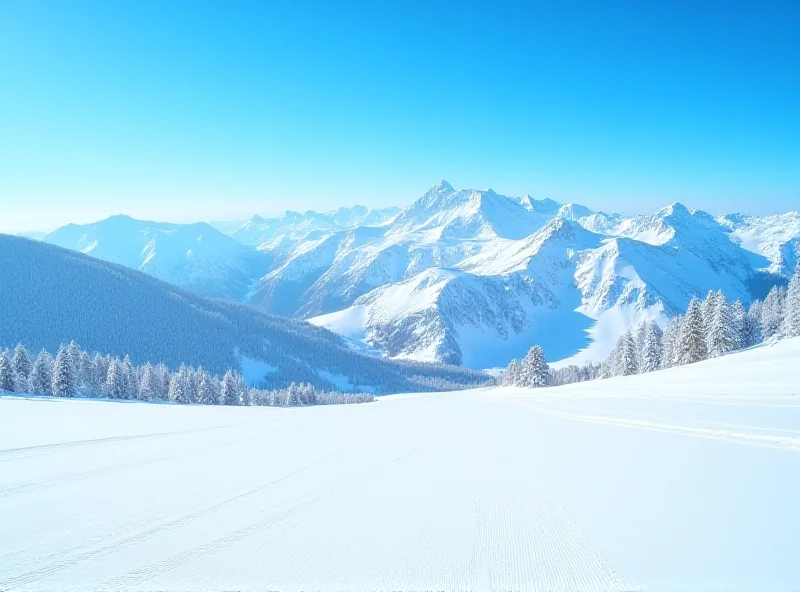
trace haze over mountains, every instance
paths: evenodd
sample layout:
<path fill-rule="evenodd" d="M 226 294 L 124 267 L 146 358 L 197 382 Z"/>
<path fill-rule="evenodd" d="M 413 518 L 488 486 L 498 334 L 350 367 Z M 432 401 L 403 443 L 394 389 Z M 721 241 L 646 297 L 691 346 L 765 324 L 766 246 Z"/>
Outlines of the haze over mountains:
<path fill-rule="evenodd" d="M 661 321 L 686 308 L 691 297 L 721 288 L 729 299 L 740 298 L 746 303 L 792 273 L 800 248 L 800 212 L 764 217 L 727 214 L 716 217 L 675 203 L 651 214 L 631 217 L 595 212 L 581 205 L 522 197 L 505 197 L 491 190 L 456 190 L 443 180 L 406 209 L 369 210 L 359 205 L 324 214 L 288 212 L 279 218 L 213 224 L 161 224 L 117 216 L 94 224 L 66 226 L 45 237 L 44 241 L 140 270 L 205 295 L 251 304 L 264 312 L 305 319 L 341 334 L 355 347 L 399 358 L 447 362 L 481 369 L 505 365 L 513 357 L 521 357 L 533 342 L 542 345 L 549 360 L 596 361 L 606 356 L 620 334 L 632 324 L 651 317 Z"/>

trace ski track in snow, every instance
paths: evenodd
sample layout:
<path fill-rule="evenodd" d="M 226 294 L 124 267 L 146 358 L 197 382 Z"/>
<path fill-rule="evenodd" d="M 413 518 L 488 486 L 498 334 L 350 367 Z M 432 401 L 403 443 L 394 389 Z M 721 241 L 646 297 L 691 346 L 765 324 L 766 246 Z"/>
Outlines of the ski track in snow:
<path fill-rule="evenodd" d="M 603 381 L 550 390 L 495 389 L 384 398 L 372 404 L 302 409 L 179 407 L 74 400 L 61 404 L 64 427 L 83 422 L 81 438 L 36 431 L 38 402 L 0 396 L 0 590 L 471 590 L 796 589 L 800 583 L 797 495 L 800 454 L 800 398 L 758 393 L 758 385 L 747 382 L 747 364 L 740 365 L 731 397 L 705 394 L 694 378 L 668 396 L 613 395 L 621 382 Z M 125 418 L 128 435 L 110 437 L 106 427 Z M 157 419 L 168 410 L 175 428 L 168 433 Z"/>

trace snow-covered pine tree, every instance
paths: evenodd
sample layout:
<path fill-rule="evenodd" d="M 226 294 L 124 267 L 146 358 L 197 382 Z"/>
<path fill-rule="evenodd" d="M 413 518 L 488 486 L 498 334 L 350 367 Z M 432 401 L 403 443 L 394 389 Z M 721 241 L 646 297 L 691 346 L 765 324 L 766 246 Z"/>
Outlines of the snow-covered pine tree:
<path fill-rule="evenodd" d="M 286 396 L 283 403 L 287 406 L 295 406 L 299 405 L 299 391 L 298 387 L 296 383 L 292 382 L 287 389 Z"/>
<path fill-rule="evenodd" d="M 618 350 L 617 365 L 614 374 L 617 376 L 623 376 L 634 375 L 638 373 L 637 360 L 637 356 L 635 340 L 630 330 L 620 337 L 618 344 Z"/>
<path fill-rule="evenodd" d="M 34 394 L 43 395 L 51 393 L 52 383 L 52 373 L 53 361 L 51 356 L 46 350 L 42 349 L 34 362 L 29 381 L 29 390 Z"/>
<path fill-rule="evenodd" d="M 244 406 L 249 406 L 253 404 L 251 397 L 250 389 L 245 386 L 241 391 L 241 404 Z"/>
<path fill-rule="evenodd" d="M 662 346 L 662 337 L 663 333 L 658 325 L 654 320 L 650 320 L 646 325 L 643 349 L 641 355 L 641 363 L 639 369 L 641 373 L 654 371 L 659 369 L 661 364 Z"/>
<path fill-rule="evenodd" d="M 225 374 L 222 382 L 221 393 L 222 404 L 227 405 L 240 405 L 240 395 L 237 383 L 232 371 L 229 369 Z"/>
<path fill-rule="evenodd" d="M 16 392 L 17 388 L 17 377 L 10 358 L 5 350 L 0 350 L 0 391 Z"/>
<path fill-rule="evenodd" d="M 153 367 L 157 380 L 156 382 L 157 386 L 157 398 L 160 400 L 167 400 L 170 383 L 170 374 L 168 369 L 164 363 L 160 363 Z"/>
<path fill-rule="evenodd" d="M 738 299 L 730 304 L 729 311 L 732 330 L 738 349 L 745 347 L 745 317 L 747 314 L 741 300 Z"/>
<path fill-rule="evenodd" d="M 18 344 L 11 359 L 11 363 L 16 379 L 16 392 L 27 392 L 29 387 L 29 379 L 33 368 L 33 364 L 27 351 L 22 344 Z"/>
<path fill-rule="evenodd" d="M 201 375 L 198 386 L 198 401 L 203 404 L 210 405 L 219 404 L 219 393 L 216 392 L 211 376 L 204 372 Z"/>
<path fill-rule="evenodd" d="M 91 379 L 92 389 L 94 394 L 91 396 L 100 397 L 104 396 L 104 388 L 108 370 L 108 360 L 96 352 L 92 359 L 93 370 L 92 368 L 93 375 Z"/>
<path fill-rule="evenodd" d="M 512 359 L 505 372 L 503 372 L 499 378 L 499 383 L 503 386 L 518 386 L 521 374 L 519 362 L 515 359 Z"/>
<path fill-rule="evenodd" d="M 787 337 L 795 337 L 800 336 L 800 259 L 799 259 L 789 283 L 785 304 L 785 309 L 784 332 Z"/>
<path fill-rule="evenodd" d="M 80 348 L 73 339 L 66 347 L 67 353 L 73 365 L 73 370 L 74 368 L 76 374 L 79 371 L 81 362 L 81 352 Z"/>
<path fill-rule="evenodd" d="M 142 376 L 139 382 L 138 397 L 139 400 L 148 401 L 157 400 L 157 393 L 156 376 L 152 365 L 149 362 L 145 364 L 142 370 Z"/>
<path fill-rule="evenodd" d="M 187 365 L 182 364 L 179 369 L 178 374 L 182 383 L 183 395 L 183 399 L 177 402 L 186 403 L 197 403 L 197 393 L 194 381 L 193 372 Z"/>
<path fill-rule="evenodd" d="M 643 355 L 645 346 L 648 321 L 645 321 L 638 324 L 634 333 L 634 337 L 635 343 L 637 368 L 641 368 L 643 364 Z"/>
<path fill-rule="evenodd" d="M 782 289 L 778 286 L 773 286 L 764 301 L 761 315 L 762 335 L 764 340 L 768 339 L 779 332 L 783 321 L 783 294 Z"/>
<path fill-rule="evenodd" d="M 233 373 L 237 391 L 238 395 L 239 404 L 248 406 L 252 404 L 249 400 L 249 390 L 243 377 L 240 373 L 234 371 Z"/>
<path fill-rule="evenodd" d="M 705 298 L 700 303 L 701 314 L 704 325 L 704 331 L 707 336 L 708 330 L 713 312 L 716 304 L 717 294 L 714 290 L 709 290 Z"/>
<path fill-rule="evenodd" d="M 748 308 L 748 314 L 750 315 L 758 321 L 760 327 L 762 319 L 763 311 L 763 302 L 759 299 L 753 300 Z"/>
<path fill-rule="evenodd" d="M 124 388 L 124 399 L 135 399 L 138 394 L 138 378 L 131 361 L 129 355 L 126 355 L 122 363 L 122 373 Z"/>
<path fill-rule="evenodd" d="M 67 397 L 75 397 L 77 390 L 76 369 L 70 352 L 70 348 L 62 346 L 59 350 L 54 363 L 52 376 L 51 391 L 54 396 Z"/>
<path fill-rule="evenodd" d="M 106 379 L 103 390 L 104 394 L 107 398 L 118 399 L 123 399 L 127 397 L 127 388 L 124 375 L 124 370 L 121 361 L 116 358 L 112 358 L 109 362 Z"/>
<path fill-rule="evenodd" d="M 522 362 L 523 386 L 534 388 L 549 386 L 551 380 L 550 369 L 544 355 L 543 349 L 539 346 L 535 344 L 528 352 Z"/>
<path fill-rule="evenodd" d="M 314 389 L 311 384 L 305 384 L 304 394 L 305 404 L 314 405 L 316 404 L 316 394 Z"/>
<path fill-rule="evenodd" d="M 736 350 L 739 346 L 729 306 L 721 293 L 718 293 L 715 299 L 711 313 L 711 317 L 707 325 L 708 334 L 706 339 L 708 351 L 708 357 L 717 357 Z"/>
<path fill-rule="evenodd" d="M 175 403 L 185 403 L 187 399 L 185 389 L 185 384 L 180 372 L 177 372 L 172 375 L 170 382 L 168 396 L 168 400 Z"/>
<path fill-rule="evenodd" d="M 81 351 L 80 356 L 80 369 L 78 373 L 78 383 L 80 392 L 83 396 L 98 397 L 99 393 L 93 382 L 95 377 L 94 364 L 93 358 L 85 351 Z"/>
<path fill-rule="evenodd" d="M 707 359 L 707 349 L 704 322 L 703 322 L 701 303 L 697 298 L 693 298 L 681 323 L 681 328 L 680 337 L 677 343 L 676 352 L 676 363 L 680 365 L 692 363 Z"/>

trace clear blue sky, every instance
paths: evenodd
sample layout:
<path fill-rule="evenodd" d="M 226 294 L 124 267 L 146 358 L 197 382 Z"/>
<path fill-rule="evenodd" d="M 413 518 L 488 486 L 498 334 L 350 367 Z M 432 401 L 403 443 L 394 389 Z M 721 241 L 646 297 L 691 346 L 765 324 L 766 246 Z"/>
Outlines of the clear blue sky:
<path fill-rule="evenodd" d="M 179 221 L 240 218 L 292 209 L 329 209 L 345 204 L 406 205 L 443 177 L 457 187 L 492 188 L 504 194 L 530 194 L 622 213 L 649 211 L 676 200 L 708 210 L 768 213 L 800 207 L 800 2 L 519 2 L 335 2 L 67 1 L 3 0 L 0 4 L 0 231 L 18 231 L 93 220 L 115 213 Z"/>

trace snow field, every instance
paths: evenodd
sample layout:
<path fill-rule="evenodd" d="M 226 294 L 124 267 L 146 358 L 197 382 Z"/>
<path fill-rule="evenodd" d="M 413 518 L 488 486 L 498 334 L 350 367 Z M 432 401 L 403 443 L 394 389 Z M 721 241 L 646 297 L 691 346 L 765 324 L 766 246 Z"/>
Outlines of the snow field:
<path fill-rule="evenodd" d="M 650 374 L 534 390 L 510 388 L 389 397 L 365 405 L 301 408 L 228 408 L 0 396 L 0 590 L 597 590 L 796 589 L 800 584 L 800 511 L 797 504 L 800 476 L 800 338 L 708 361 Z"/>

